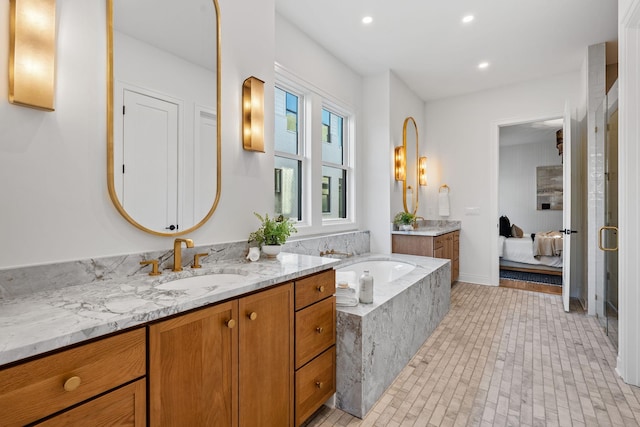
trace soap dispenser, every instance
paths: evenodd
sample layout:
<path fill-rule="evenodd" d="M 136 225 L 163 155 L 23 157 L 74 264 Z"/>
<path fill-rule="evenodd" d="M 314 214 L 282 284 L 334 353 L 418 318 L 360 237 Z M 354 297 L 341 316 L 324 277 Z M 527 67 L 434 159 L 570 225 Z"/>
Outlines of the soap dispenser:
<path fill-rule="evenodd" d="M 373 277 L 370 275 L 368 270 L 365 270 L 361 277 L 359 279 L 359 299 L 360 303 L 369 304 L 373 303 Z"/>

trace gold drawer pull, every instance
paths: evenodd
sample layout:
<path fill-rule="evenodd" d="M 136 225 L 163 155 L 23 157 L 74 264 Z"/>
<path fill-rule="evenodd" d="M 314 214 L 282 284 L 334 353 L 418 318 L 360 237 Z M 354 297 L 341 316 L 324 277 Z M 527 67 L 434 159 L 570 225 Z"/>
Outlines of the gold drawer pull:
<path fill-rule="evenodd" d="M 75 390 L 80 386 L 81 382 L 81 378 L 77 376 L 73 376 L 68 379 L 64 382 L 64 390 L 70 392 Z"/>
<path fill-rule="evenodd" d="M 318 293 L 319 292 L 321 293 L 325 291 L 325 286 L 323 285 L 319 285 L 321 286 L 317 286 Z"/>
<path fill-rule="evenodd" d="M 256 320 L 258 315 L 257 314 L 256 312 L 250 312 L 252 313 L 248 314 L 248 318 L 251 320 Z"/>
<path fill-rule="evenodd" d="M 324 383 L 320 381 L 318 381 L 315 383 L 317 388 L 320 389 L 324 386 Z"/>
<path fill-rule="evenodd" d="M 324 331 L 323 327 L 317 327 L 316 330 L 317 333 L 319 334 L 323 332 Z"/>
<path fill-rule="evenodd" d="M 237 322 L 233 319 L 231 319 L 226 322 L 226 326 L 231 329 L 235 327 L 236 323 Z"/>

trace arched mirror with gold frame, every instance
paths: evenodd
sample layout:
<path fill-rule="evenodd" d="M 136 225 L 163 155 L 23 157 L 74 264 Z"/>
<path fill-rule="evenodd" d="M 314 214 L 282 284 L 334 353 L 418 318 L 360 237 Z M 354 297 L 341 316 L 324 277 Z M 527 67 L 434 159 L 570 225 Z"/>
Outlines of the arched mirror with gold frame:
<path fill-rule="evenodd" d="M 217 0 L 107 0 L 107 174 L 109 194 L 116 208 L 131 224 L 144 231 L 161 236 L 178 236 L 199 228 L 212 216 L 220 199 L 221 183 L 221 133 L 220 14 Z"/>
<path fill-rule="evenodd" d="M 404 122 L 403 127 L 403 143 L 405 158 L 405 166 L 406 174 L 403 183 L 403 204 L 405 212 L 416 214 L 418 209 L 419 177 L 418 132 L 416 123 L 413 117 L 407 117 Z"/>

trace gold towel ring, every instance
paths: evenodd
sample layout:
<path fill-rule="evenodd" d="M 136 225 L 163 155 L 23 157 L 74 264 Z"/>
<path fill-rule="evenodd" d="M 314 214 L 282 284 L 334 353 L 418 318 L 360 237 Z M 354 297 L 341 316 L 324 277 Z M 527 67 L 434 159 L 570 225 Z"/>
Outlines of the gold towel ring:
<path fill-rule="evenodd" d="M 444 184 L 441 187 L 440 185 L 439 192 L 443 192 L 443 190 L 447 190 L 445 191 L 449 192 L 450 188 L 448 185 Z"/>

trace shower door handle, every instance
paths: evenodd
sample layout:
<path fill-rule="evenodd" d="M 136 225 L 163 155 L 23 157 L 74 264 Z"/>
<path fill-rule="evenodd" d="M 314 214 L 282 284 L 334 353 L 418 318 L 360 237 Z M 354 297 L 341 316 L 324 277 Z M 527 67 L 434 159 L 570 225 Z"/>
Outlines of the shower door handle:
<path fill-rule="evenodd" d="M 614 226 L 602 226 L 599 230 L 599 236 L 598 241 L 599 249 L 603 251 L 609 251 L 613 252 L 618 250 L 618 238 L 617 236 L 618 228 Z M 615 241 L 615 247 L 613 248 L 604 247 L 603 244 L 603 233 L 605 230 L 609 230 L 613 231 L 616 238 Z"/>

